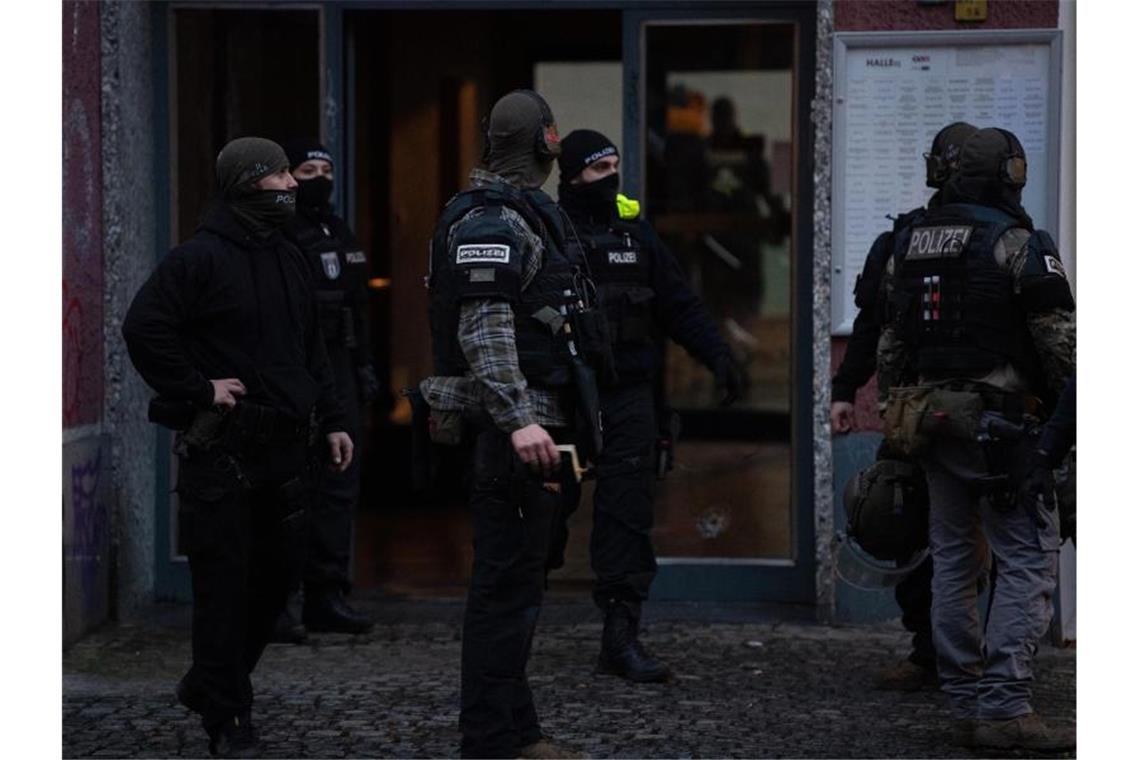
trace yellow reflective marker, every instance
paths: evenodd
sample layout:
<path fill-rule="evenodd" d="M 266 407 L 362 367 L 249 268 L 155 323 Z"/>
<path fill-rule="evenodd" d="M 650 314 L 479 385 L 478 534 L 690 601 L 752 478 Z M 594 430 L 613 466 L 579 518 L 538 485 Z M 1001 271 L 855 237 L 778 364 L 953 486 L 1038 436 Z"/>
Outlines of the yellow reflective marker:
<path fill-rule="evenodd" d="M 640 204 L 637 200 L 629 198 L 619 193 L 616 198 L 618 212 L 621 219 L 625 220 L 634 219 L 638 217 L 640 213 Z"/>
<path fill-rule="evenodd" d="M 370 278 L 367 284 L 369 289 L 376 290 L 381 290 L 388 289 L 391 285 L 391 278 Z"/>

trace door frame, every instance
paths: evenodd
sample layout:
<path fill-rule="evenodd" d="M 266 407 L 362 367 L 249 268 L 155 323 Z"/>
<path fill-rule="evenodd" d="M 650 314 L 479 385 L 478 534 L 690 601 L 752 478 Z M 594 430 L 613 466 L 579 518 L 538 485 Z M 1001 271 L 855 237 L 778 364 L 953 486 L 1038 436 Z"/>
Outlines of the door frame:
<path fill-rule="evenodd" d="M 793 553 L 792 559 L 662 557 L 652 591 L 652 598 L 695 600 L 740 600 L 815 604 L 815 516 L 813 422 L 813 226 L 814 186 L 811 156 L 816 138 L 810 110 L 815 94 L 816 36 L 816 4 L 808 3 L 741 4 L 729 2 L 693 2 L 656 8 L 640 6 L 623 12 L 623 168 L 622 183 L 634 197 L 643 197 L 644 180 L 645 80 L 645 28 L 651 22 L 690 24 L 790 23 L 795 27 L 793 185 L 791 344 L 792 365 L 790 426 Z M 748 416 L 748 423 L 758 430 L 772 430 L 773 422 L 765 414 Z"/>
<path fill-rule="evenodd" d="M 354 3 L 337 2 L 256 4 L 267 10 L 298 10 L 315 7 L 319 12 L 321 136 L 342 170 L 335 201 L 350 215 L 354 212 L 353 171 L 348 160 L 354 151 L 352 68 L 346 45 L 345 10 L 453 10 L 622 9 L 623 123 L 623 185 L 636 197 L 643 187 L 642 134 L 643 117 L 644 23 L 652 21 L 703 23 L 778 22 L 796 25 L 795 155 L 792 278 L 792 387 L 791 438 L 794 559 L 707 559 L 663 558 L 652 592 L 655 599 L 760 600 L 803 603 L 815 603 L 814 468 L 812 428 L 812 302 L 813 188 L 810 152 L 815 141 L 810 106 L 815 92 L 816 4 L 802 2 L 742 3 L 729 0 L 675 3 L 647 2 L 567 2 L 563 0 L 503 2 L 368 0 Z M 154 134 L 157 204 L 156 261 L 172 247 L 174 211 L 173 97 L 172 71 L 174 10 L 185 7 L 250 8 L 231 1 L 191 2 L 152 5 L 154 100 Z M 173 472 L 170 433 L 156 429 L 155 594 L 158 599 L 190 600 L 190 581 L 187 563 L 173 554 L 172 498 Z"/>

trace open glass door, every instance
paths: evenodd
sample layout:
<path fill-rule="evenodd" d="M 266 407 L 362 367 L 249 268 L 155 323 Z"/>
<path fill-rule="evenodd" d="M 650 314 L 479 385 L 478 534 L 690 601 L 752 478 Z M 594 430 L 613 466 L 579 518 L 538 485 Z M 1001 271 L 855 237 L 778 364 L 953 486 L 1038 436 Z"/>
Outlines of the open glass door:
<path fill-rule="evenodd" d="M 809 110 L 814 78 L 814 7 L 752 10 L 742 16 L 710 5 L 699 12 L 630 11 L 625 14 L 626 157 L 624 185 L 641 196 L 648 218 L 683 266 L 748 376 L 748 393 L 731 408 L 721 408 L 712 374 L 677 345 L 668 345 L 662 389 L 667 403 L 680 414 L 682 432 L 673 470 L 659 486 L 654 537 L 661 567 L 653 594 L 663 598 L 714 598 L 809 602 L 814 600 L 814 541 L 812 527 L 810 416 L 811 382 L 811 180 L 809 155 L 812 142 Z"/>

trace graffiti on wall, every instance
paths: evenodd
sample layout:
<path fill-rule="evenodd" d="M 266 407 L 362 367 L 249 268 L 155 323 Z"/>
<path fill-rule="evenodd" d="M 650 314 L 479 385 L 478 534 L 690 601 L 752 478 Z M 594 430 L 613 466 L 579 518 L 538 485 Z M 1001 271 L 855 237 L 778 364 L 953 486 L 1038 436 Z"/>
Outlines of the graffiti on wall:
<path fill-rule="evenodd" d="M 105 570 L 101 566 L 105 561 L 104 551 L 108 543 L 107 516 L 105 506 L 98 497 L 100 482 L 100 468 L 102 461 L 102 447 L 94 449 L 94 456 L 79 460 L 71 465 L 71 490 L 73 525 L 73 542 L 68 554 L 79 575 L 79 579 L 84 590 L 84 606 L 87 613 L 93 612 L 97 604 L 97 588 L 101 575 L 105 575 Z"/>
<path fill-rule="evenodd" d="M 70 2 L 65 4 L 63 51 L 63 304 L 63 424 L 65 428 L 96 423 L 101 419 L 103 388 L 103 293 L 100 56 L 99 3 Z"/>
<path fill-rule="evenodd" d="M 105 440 L 103 436 L 92 436 L 63 446 L 63 484 L 64 640 L 72 639 L 107 618 L 109 598 L 110 538 L 110 515 L 105 490 Z"/>

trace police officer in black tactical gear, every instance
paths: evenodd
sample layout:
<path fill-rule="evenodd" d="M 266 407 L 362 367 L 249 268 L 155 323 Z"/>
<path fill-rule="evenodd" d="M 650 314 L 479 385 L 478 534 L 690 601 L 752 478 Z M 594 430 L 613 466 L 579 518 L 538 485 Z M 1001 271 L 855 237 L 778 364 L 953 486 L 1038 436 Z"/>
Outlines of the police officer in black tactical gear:
<path fill-rule="evenodd" d="M 151 419 L 177 431 L 180 542 L 189 560 L 193 589 L 192 666 L 178 684 L 177 699 L 201 716 L 214 755 L 253 757 L 260 746 L 251 721 L 252 689 L 250 679 L 284 604 L 301 550 L 304 514 L 312 498 L 309 470 L 311 436 L 319 434 L 328 453 L 328 467 L 341 472 L 350 466 L 354 453 L 319 330 L 311 276 L 303 256 L 279 231 L 294 213 L 296 185 L 283 150 L 270 140 L 248 136 L 227 143 L 216 160 L 220 193 L 192 238 L 169 252 L 136 295 L 122 327 L 132 363 L 159 396 L 151 403 Z"/>
<path fill-rule="evenodd" d="M 560 159 L 559 201 L 577 230 L 573 242 L 582 248 L 608 319 L 616 371 L 601 383 L 601 406 L 604 425 L 604 443 L 596 469 L 595 507 L 590 547 L 595 576 L 594 599 L 605 615 L 598 671 L 638 682 L 664 681 L 670 673 L 667 665 L 645 650 L 638 637 L 641 608 L 657 570 L 651 538 L 657 438 L 655 391 L 666 336 L 676 341 L 714 372 L 727 405 L 743 393 L 744 377 L 706 308 L 688 285 L 678 263 L 648 223 L 638 215 L 637 203 L 619 194 L 618 148 L 597 131 L 581 129 L 564 136 Z"/>
<path fill-rule="evenodd" d="M 1030 699 L 1033 654 L 1051 619 L 1060 545 L 1058 514 L 1036 500 L 1025 503 L 1018 499 L 1024 435 L 1059 396 L 1075 370 L 1075 306 L 1057 247 L 1047 232 L 1036 229 L 1020 201 L 1028 169 L 1024 150 L 1014 134 L 997 127 L 978 130 L 963 143 L 958 170 L 944 186 L 940 205 L 897 237 L 884 277 L 883 296 L 885 313 L 877 363 L 891 378 L 884 413 L 884 434 L 895 448 L 919 458 L 927 478 L 930 501 L 930 545 L 934 561 L 932 622 L 940 684 L 950 703 L 955 743 L 1005 750 L 1065 750 L 1076 746 L 1071 729 L 1046 723 L 1034 712 Z M 983 571 L 991 549 L 996 560 L 991 610 L 983 630 L 977 615 L 977 578 Z"/>
<path fill-rule="evenodd" d="M 926 185 L 935 190 L 927 205 L 899 215 L 890 230 L 878 236 L 866 258 L 863 271 L 857 279 L 854 294 L 857 313 L 845 355 L 832 381 L 831 418 L 833 433 L 845 433 L 851 431 L 854 421 L 854 402 L 857 389 L 867 383 L 876 371 L 876 354 L 882 319 L 878 305 L 883 272 L 892 253 L 896 236 L 920 220 L 927 211 L 938 207 L 941 200 L 941 189 L 957 168 L 962 143 L 978 129 L 967 122 L 954 122 L 941 129 L 933 139 L 930 152 L 926 154 Z M 912 635 L 912 650 L 906 659 L 883 672 L 876 679 L 877 689 L 912 691 L 938 685 L 930 621 L 932 561 L 929 557 L 895 586 L 895 598 L 902 612 L 902 624 Z M 906 459 L 881 447 L 879 459 Z M 886 388 L 880 386 L 880 392 L 886 394 Z"/>
<path fill-rule="evenodd" d="M 430 409 L 432 439 L 437 443 L 470 445 L 469 497 L 474 531 L 474 560 L 463 625 L 460 729 L 463 757 L 557 757 L 567 753 L 543 737 L 525 671 L 542 599 L 552 531 L 573 478 L 563 466 L 557 444 L 573 444 L 576 417 L 589 422 L 597 439 L 596 393 L 581 357 L 596 351 L 588 343 L 593 332 L 585 322 L 598 316 L 588 304 L 593 288 L 567 242 L 567 227 L 557 205 L 540 190 L 560 149 L 557 128 L 547 103 L 533 90 L 517 90 L 501 98 L 492 109 L 487 126 L 486 168 L 472 171 L 470 188 L 456 195 L 443 210 L 430 245 L 429 300 L 435 374 L 418 386 Z"/>
<path fill-rule="evenodd" d="M 285 225 L 284 234 L 304 254 L 311 267 L 316 288 L 320 326 L 344 411 L 346 430 L 355 442 L 362 440 L 365 405 L 376 396 L 379 384 L 370 358 L 367 301 L 368 262 L 351 229 L 329 204 L 335 178 L 331 154 L 316 140 L 296 140 L 285 145 L 291 173 L 297 182 L 297 214 Z M 303 574 L 304 594 L 301 629 L 287 609 L 278 625 L 278 632 L 296 631 L 302 640 L 305 630 L 360 634 L 372 629 L 372 621 L 348 605 L 344 597 L 351 587 L 349 576 L 353 519 L 359 495 L 361 458 L 359 454 L 344 473 L 323 473 L 318 483 L 318 497 L 309 520 L 310 534 Z"/>

